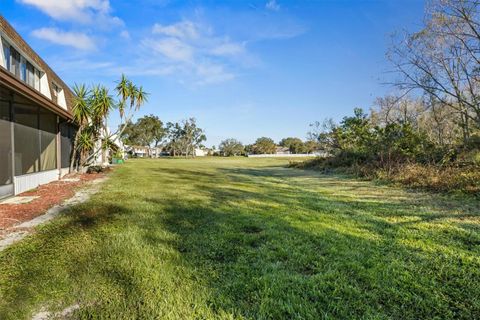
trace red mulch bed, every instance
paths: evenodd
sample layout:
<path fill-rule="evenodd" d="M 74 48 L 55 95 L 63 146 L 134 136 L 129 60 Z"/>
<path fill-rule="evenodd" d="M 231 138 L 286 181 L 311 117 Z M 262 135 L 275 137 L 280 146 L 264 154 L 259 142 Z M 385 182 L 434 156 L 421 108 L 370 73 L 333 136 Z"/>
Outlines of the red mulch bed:
<path fill-rule="evenodd" d="M 81 174 L 69 175 L 63 178 L 75 178 L 80 180 L 78 181 L 63 181 L 61 180 L 42 185 L 37 188 L 18 195 L 16 196 L 39 196 L 39 198 L 35 199 L 28 203 L 24 204 L 0 204 L 0 236 L 5 230 L 43 214 L 50 208 L 73 196 L 76 190 L 87 182 L 97 179 L 104 176 L 104 173 L 93 173 L 91 174 Z"/>

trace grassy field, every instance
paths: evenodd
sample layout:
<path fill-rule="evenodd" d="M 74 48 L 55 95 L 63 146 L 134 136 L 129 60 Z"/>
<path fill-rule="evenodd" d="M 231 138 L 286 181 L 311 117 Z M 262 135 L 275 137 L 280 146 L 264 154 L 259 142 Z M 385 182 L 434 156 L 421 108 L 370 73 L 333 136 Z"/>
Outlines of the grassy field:
<path fill-rule="evenodd" d="M 416 193 L 340 176 L 326 176 L 310 171 L 285 168 L 286 159 L 230 159 L 206 158 L 194 159 L 133 160 L 115 170 L 100 192 L 86 203 L 77 206 L 24 241 L 0 253 L 0 319 L 27 319 L 40 310 L 60 310 L 77 303 L 80 307 L 71 317 L 83 319 L 340 319 L 415 319 L 480 318 L 480 205 L 478 200 Z"/>

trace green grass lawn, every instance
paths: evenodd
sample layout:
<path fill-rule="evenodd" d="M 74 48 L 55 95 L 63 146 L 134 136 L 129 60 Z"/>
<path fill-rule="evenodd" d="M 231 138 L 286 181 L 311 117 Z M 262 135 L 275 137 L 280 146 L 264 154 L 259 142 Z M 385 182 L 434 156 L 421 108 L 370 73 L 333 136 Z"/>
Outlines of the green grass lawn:
<path fill-rule="evenodd" d="M 0 319 L 27 319 L 40 310 L 61 310 L 76 303 L 81 307 L 71 316 L 82 319 L 348 319 L 389 319 L 480 318 L 480 205 L 478 200 L 417 193 L 340 176 L 324 176 L 316 172 L 284 168 L 288 160 L 233 158 L 132 160 L 116 169 L 101 191 L 88 202 L 71 209 L 53 222 L 38 229 L 36 234 L 0 253 Z"/>

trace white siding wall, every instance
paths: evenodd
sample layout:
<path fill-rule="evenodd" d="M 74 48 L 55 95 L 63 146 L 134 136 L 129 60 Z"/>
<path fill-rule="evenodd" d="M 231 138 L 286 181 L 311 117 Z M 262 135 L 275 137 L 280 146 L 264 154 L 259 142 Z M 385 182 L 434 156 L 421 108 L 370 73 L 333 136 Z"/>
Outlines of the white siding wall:
<path fill-rule="evenodd" d="M 66 100 L 65 97 L 64 91 L 62 88 L 58 93 L 57 101 L 58 105 L 67 110 Z"/>
<path fill-rule="evenodd" d="M 44 72 L 40 80 L 40 92 L 45 96 L 51 100 L 52 99 L 50 89 L 49 81 L 47 76 Z"/>
<path fill-rule="evenodd" d="M 47 171 L 19 176 L 15 176 L 14 179 L 15 195 L 35 188 L 40 185 L 48 183 L 59 179 L 59 170 L 51 170 Z"/>

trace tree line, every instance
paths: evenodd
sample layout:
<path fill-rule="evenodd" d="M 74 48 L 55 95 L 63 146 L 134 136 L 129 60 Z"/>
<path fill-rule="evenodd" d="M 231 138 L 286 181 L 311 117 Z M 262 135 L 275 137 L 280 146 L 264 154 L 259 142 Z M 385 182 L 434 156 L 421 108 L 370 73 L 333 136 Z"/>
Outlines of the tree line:
<path fill-rule="evenodd" d="M 277 147 L 281 147 L 286 151 L 292 154 L 299 154 L 312 153 L 318 151 L 319 147 L 318 142 L 312 139 L 308 139 L 307 141 L 303 141 L 299 138 L 293 137 L 283 138 L 277 145 L 272 138 L 264 137 L 260 137 L 252 144 L 245 145 L 236 139 L 232 138 L 226 139 L 221 142 L 219 146 L 219 154 L 225 156 L 237 156 L 249 154 L 275 154 L 277 151 Z"/>
<path fill-rule="evenodd" d="M 167 152 L 173 156 L 195 156 L 195 149 L 203 146 L 202 142 L 206 141 L 205 131 L 198 126 L 195 118 L 189 118 L 176 123 L 170 122 L 165 124 L 156 116 L 152 115 L 148 115 L 138 119 L 134 122 L 130 121 L 127 125 L 121 136 L 124 144 L 131 146 L 156 147 L 161 147 L 164 152 Z"/>

